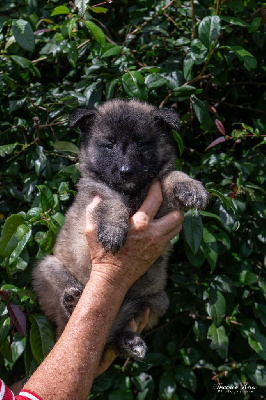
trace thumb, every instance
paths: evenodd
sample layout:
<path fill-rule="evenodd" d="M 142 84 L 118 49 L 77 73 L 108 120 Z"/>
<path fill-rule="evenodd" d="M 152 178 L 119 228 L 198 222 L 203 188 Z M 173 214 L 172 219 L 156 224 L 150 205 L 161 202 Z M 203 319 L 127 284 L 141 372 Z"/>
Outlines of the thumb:
<path fill-rule="evenodd" d="M 100 196 L 98 195 L 96 195 L 93 199 L 91 203 L 86 207 L 86 217 L 85 234 L 86 236 L 93 232 L 95 228 L 95 223 L 94 218 L 93 216 L 94 212 L 102 200 Z"/>

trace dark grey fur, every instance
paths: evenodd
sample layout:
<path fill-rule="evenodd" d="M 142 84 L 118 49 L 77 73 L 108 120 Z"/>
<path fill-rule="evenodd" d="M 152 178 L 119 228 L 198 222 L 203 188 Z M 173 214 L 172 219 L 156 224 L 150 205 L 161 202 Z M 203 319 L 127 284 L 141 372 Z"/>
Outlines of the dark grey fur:
<path fill-rule="evenodd" d="M 129 101 L 113 100 L 104 104 L 97 109 L 82 109 L 75 112 L 71 121 L 71 127 L 78 126 L 82 135 L 80 154 L 80 164 L 81 178 L 78 184 L 78 194 L 73 204 L 66 214 L 66 221 L 57 239 L 54 249 L 54 254 L 43 259 L 35 268 L 33 274 L 33 286 L 44 312 L 57 325 L 57 335 L 61 334 L 79 297 L 90 276 L 90 257 L 89 248 L 84 234 L 85 222 L 85 209 L 97 193 L 103 199 L 95 213 L 98 239 L 107 251 L 117 252 L 125 242 L 127 234 L 129 217 L 137 211 L 147 194 L 148 189 L 154 179 L 158 178 L 162 183 L 164 202 L 157 216 L 161 216 L 174 209 L 183 209 L 187 207 L 204 208 L 208 200 L 207 192 L 200 183 L 175 169 L 175 146 L 172 140 L 171 129 L 178 129 L 179 118 L 173 109 L 158 109 L 151 105 L 133 100 Z M 108 344 L 115 346 L 117 353 L 122 356 L 143 359 L 146 352 L 146 344 L 139 336 L 128 329 L 128 322 L 134 317 L 137 321 L 143 309 L 148 306 L 151 310 L 147 329 L 152 328 L 167 309 L 168 299 L 164 291 L 166 279 L 166 265 L 169 248 L 132 287 L 128 292 L 109 335 Z"/>

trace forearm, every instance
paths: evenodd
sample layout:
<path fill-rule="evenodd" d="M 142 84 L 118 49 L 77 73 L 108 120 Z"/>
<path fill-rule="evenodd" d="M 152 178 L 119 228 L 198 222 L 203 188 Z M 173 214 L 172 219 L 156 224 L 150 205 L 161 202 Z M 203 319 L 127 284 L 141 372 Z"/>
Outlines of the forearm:
<path fill-rule="evenodd" d="M 104 347 L 111 327 L 126 293 L 127 287 L 120 286 L 115 288 L 113 282 L 109 282 L 98 273 L 92 274 L 89 283 L 87 284 L 81 297 L 63 333 L 53 349 L 29 380 L 25 386 L 25 389 L 31 390 L 43 398 L 43 400 L 59 400 L 69 398 L 80 400 L 87 399 L 92 383 L 94 374 L 99 364 Z"/>

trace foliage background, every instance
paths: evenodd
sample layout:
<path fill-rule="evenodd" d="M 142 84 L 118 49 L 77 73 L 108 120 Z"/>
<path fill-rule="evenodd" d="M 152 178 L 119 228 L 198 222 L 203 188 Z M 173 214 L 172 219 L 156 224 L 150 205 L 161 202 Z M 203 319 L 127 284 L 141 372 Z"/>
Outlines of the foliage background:
<path fill-rule="evenodd" d="M 211 194 L 208 209 L 200 212 L 187 210 L 182 232 L 176 241 L 169 268 L 168 292 L 171 303 L 168 313 L 155 330 L 147 335 L 149 353 L 144 362 L 119 362 L 95 382 L 91 399 L 171 399 L 175 400 L 210 399 L 260 399 L 266 395 L 266 343 L 265 204 L 265 159 L 263 153 L 265 142 L 265 13 L 262 2 L 253 0 L 181 1 L 136 0 L 108 1 L 100 5 L 95 1 L 77 0 L 75 4 L 54 0 L 2 0 L 0 7 L 0 120 L 1 190 L 0 211 L 2 233 L 0 241 L 1 268 L 0 339 L 0 374 L 9 384 L 31 373 L 54 345 L 53 327 L 42 314 L 31 290 L 31 271 L 37 259 L 51 252 L 56 235 L 63 223 L 65 211 L 74 198 L 78 176 L 77 161 L 79 133 L 68 129 L 68 114 L 77 106 L 93 106 L 114 97 L 140 99 L 161 106 L 174 107 L 181 115 L 180 133 L 173 132 L 180 154 L 176 166 L 203 182 Z M 219 385 L 235 385 L 231 393 L 224 387 L 219 389 Z"/>

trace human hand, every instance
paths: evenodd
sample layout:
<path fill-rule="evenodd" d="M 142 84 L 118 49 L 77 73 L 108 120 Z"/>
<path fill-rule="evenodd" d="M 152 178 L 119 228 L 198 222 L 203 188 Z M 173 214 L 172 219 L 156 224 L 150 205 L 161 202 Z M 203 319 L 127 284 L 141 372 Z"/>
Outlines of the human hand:
<path fill-rule="evenodd" d="M 153 264 L 163 251 L 171 239 L 177 235 L 182 228 L 183 212 L 179 211 L 173 211 L 161 218 L 155 220 L 154 218 L 159 209 L 162 202 L 161 184 L 157 181 L 151 185 L 147 196 L 139 210 L 129 219 L 129 228 L 126 243 L 115 255 L 109 251 L 107 254 L 101 244 L 97 242 L 96 233 L 96 228 L 93 219 L 93 212 L 102 200 L 99 196 L 95 197 L 86 210 L 86 227 L 85 232 L 90 249 L 93 276 L 99 276 L 119 289 L 129 289 L 136 280 Z"/>

